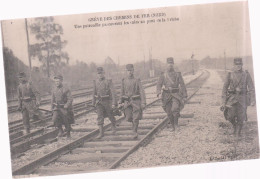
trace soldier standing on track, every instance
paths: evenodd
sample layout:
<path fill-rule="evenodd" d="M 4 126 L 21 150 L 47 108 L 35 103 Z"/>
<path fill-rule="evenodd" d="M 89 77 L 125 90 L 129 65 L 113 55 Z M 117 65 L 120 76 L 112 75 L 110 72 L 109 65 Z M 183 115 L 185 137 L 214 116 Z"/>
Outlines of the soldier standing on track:
<path fill-rule="evenodd" d="M 234 134 L 240 136 L 244 121 L 247 120 L 247 106 L 251 105 L 252 106 L 256 105 L 255 104 L 254 86 L 252 80 L 252 79 L 248 71 L 243 71 L 242 67 L 243 65 L 242 58 L 235 58 L 234 61 L 234 71 L 227 74 L 224 84 L 222 94 L 222 101 L 223 103 L 221 109 L 224 113 L 225 118 L 230 121 L 233 126 L 234 130 Z"/>
<path fill-rule="evenodd" d="M 93 80 L 94 84 L 93 97 L 92 103 L 96 108 L 98 117 L 97 120 L 99 128 L 99 134 L 97 138 L 99 139 L 103 137 L 104 135 L 104 131 L 103 127 L 104 123 L 104 117 L 108 117 L 112 124 L 111 128 L 114 135 L 116 132 L 116 122 L 115 118 L 113 114 L 113 109 L 116 108 L 117 104 L 116 99 L 116 95 L 112 80 L 109 80 L 105 78 L 105 73 L 102 67 L 97 67 L 98 80 Z"/>
<path fill-rule="evenodd" d="M 139 121 L 142 117 L 142 109 L 146 106 L 146 102 L 145 93 L 141 83 L 140 79 L 138 79 L 134 78 L 134 68 L 133 64 L 127 64 L 126 67 L 128 78 L 122 79 L 121 93 L 120 100 L 120 104 L 123 104 L 124 108 L 124 113 L 127 121 L 132 123 L 134 135 L 133 137 L 134 139 L 138 137 L 137 128 L 138 130 Z"/>
<path fill-rule="evenodd" d="M 51 108 L 53 112 L 52 120 L 53 120 L 55 127 L 57 127 L 59 130 L 58 137 L 59 137 L 63 136 L 64 130 L 63 132 L 62 124 L 64 124 L 66 129 L 67 134 L 67 138 L 69 138 L 71 137 L 70 133 L 71 129 L 71 125 L 70 124 L 74 122 L 74 119 L 70 118 L 73 117 L 70 115 L 72 110 L 72 105 L 73 99 L 71 93 L 71 92 L 67 87 L 63 86 L 62 81 L 63 83 L 63 77 L 60 75 L 58 75 L 54 77 L 55 83 L 56 86 L 54 88 L 52 92 L 51 103 Z"/>
<path fill-rule="evenodd" d="M 40 111 L 39 113 L 38 106 L 39 108 L 41 98 L 40 97 L 40 93 L 33 87 L 32 83 L 27 81 L 26 76 L 27 75 L 23 72 L 20 72 L 18 76 L 20 84 L 19 83 L 18 90 L 18 110 L 22 112 L 23 123 L 25 131 L 25 134 L 29 134 L 30 132 L 30 118 L 32 118 L 35 120 L 39 120 L 40 116 Z"/>
<path fill-rule="evenodd" d="M 169 120 L 172 126 L 172 131 L 176 130 L 175 129 L 178 125 L 178 119 L 180 116 L 180 110 L 183 109 L 185 103 L 187 99 L 187 94 L 186 87 L 183 80 L 182 76 L 180 72 L 176 72 L 173 67 L 174 63 L 174 61 L 172 57 L 168 57 L 170 58 L 167 58 L 167 71 L 165 72 L 161 75 L 157 84 L 157 97 L 159 98 L 161 94 L 161 90 L 163 90 L 162 95 L 162 100 L 163 106 L 162 106 L 164 110 L 167 114 Z M 161 87 L 164 86 L 164 88 Z"/>

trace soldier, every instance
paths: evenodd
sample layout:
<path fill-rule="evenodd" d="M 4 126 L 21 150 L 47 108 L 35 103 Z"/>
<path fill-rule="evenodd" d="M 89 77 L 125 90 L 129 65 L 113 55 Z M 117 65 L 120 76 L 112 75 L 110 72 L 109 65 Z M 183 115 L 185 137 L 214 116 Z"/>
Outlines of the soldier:
<path fill-rule="evenodd" d="M 108 117 L 111 122 L 112 126 L 111 127 L 114 135 L 116 132 L 116 121 L 114 116 L 113 115 L 113 109 L 116 108 L 117 104 L 116 99 L 116 95 L 112 80 L 111 79 L 109 80 L 105 78 L 105 73 L 102 67 L 98 67 L 97 69 L 98 79 L 93 81 L 94 85 L 93 96 L 92 105 L 96 107 L 98 117 L 97 120 L 99 128 L 99 135 L 97 136 L 98 140 L 104 136 L 104 131 L 103 127 L 104 123 L 104 117 Z"/>
<path fill-rule="evenodd" d="M 243 65 L 242 58 L 235 58 L 234 61 L 234 71 L 227 74 L 224 84 L 222 94 L 222 105 L 221 110 L 225 112 L 224 113 L 226 120 L 229 120 L 233 126 L 234 130 L 234 134 L 240 136 L 243 124 L 243 121 L 247 120 L 247 106 L 252 105 L 250 106 L 255 106 L 254 87 L 251 77 L 247 70 L 243 71 L 242 67 Z"/>
<path fill-rule="evenodd" d="M 167 58 L 167 71 L 163 73 L 161 75 L 157 84 L 157 97 L 160 98 L 161 92 L 161 90 L 163 90 L 162 95 L 162 106 L 164 110 L 167 114 L 169 120 L 172 126 L 172 131 L 176 130 L 175 129 L 178 125 L 178 119 L 180 116 L 180 110 L 182 110 L 187 99 L 187 94 L 186 87 L 183 80 L 181 73 L 182 72 L 176 72 L 173 67 L 174 63 L 174 61 L 172 57 L 168 57 L 170 58 Z M 161 87 L 164 86 L 164 88 Z"/>
<path fill-rule="evenodd" d="M 40 93 L 33 87 L 32 83 L 27 81 L 26 76 L 27 75 L 23 72 L 20 72 L 18 76 L 19 80 L 18 93 L 18 110 L 22 112 L 23 123 L 25 131 L 25 134 L 29 134 L 30 132 L 30 118 L 32 118 L 35 120 L 39 120 L 40 116 L 40 111 L 39 113 L 38 106 L 39 108 L 41 98 L 40 97 Z"/>
<path fill-rule="evenodd" d="M 139 121 L 142 117 L 142 111 L 146 104 L 146 102 L 145 93 L 140 80 L 134 77 L 134 68 L 133 64 L 127 64 L 126 67 L 128 77 L 124 79 L 125 78 L 122 79 L 121 92 L 120 100 L 119 104 L 123 105 L 124 111 L 125 116 L 127 121 L 132 123 L 133 131 L 134 135 L 133 137 L 135 140 L 138 136 L 137 129 L 138 129 Z"/>
<path fill-rule="evenodd" d="M 51 108 L 53 112 L 52 121 L 53 119 L 54 125 L 54 126 L 58 128 L 59 130 L 58 137 L 59 137 L 63 136 L 64 130 L 63 132 L 62 123 L 63 125 L 64 123 L 67 134 L 67 138 L 69 138 L 71 137 L 70 133 L 71 129 L 70 123 L 75 119 L 71 119 L 72 104 L 73 100 L 71 93 L 71 92 L 67 87 L 63 86 L 62 81 L 63 83 L 63 77 L 60 75 L 58 75 L 54 77 L 55 83 L 56 86 L 54 88 L 52 92 L 51 103 Z"/>

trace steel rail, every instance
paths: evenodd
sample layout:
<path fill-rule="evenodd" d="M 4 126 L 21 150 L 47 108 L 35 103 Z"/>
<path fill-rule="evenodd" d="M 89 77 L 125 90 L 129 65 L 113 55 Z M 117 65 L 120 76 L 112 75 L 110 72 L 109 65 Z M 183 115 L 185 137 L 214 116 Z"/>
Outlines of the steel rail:
<path fill-rule="evenodd" d="M 154 127 L 148 134 L 144 136 L 144 138 L 139 141 L 136 145 L 132 146 L 129 150 L 125 152 L 126 153 L 111 165 L 107 168 L 110 169 L 114 169 L 124 160 L 131 154 L 135 151 L 147 141 L 160 129 L 167 124 L 169 120 L 168 119 L 166 115 L 163 120 Z M 202 83 L 199 88 L 196 89 L 187 99 L 186 103 L 197 93 L 200 88 L 204 83 Z M 204 74 L 202 73 L 197 79 L 201 77 Z M 192 81 L 188 84 L 190 84 L 195 81 Z M 207 79 L 209 76 L 210 75 L 207 75 Z M 208 71 L 207 73 L 209 74 Z"/>
<path fill-rule="evenodd" d="M 83 136 L 78 139 L 67 144 L 37 159 L 23 166 L 18 168 L 13 171 L 13 175 L 23 175 L 32 173 L 34 171 L 41 166 L 45 165 L 55 160 L 60 156 L 69 152 L 74 149 L 83 145 L 85 141 L 86 142 L 87 142 L 91 140 L 98 135 L 99 130 L 97 129 Z M 157 99 L 152 102 L 148 104 L 147 104 L 145 108 L 147 108 L 153 105 L 159 101 L 161 99 Z M 124 117 L 120 117 L 116 122 L 117 123 L 119 123 L 123 121 L 124 119 Z M 109 129 L 107 128 L 111 127 L 111 123 L 104 126 L 104 130 Z M 197 80 L 202 74 L 201 75 L 190 81 L 187 85 L 191 83 L 193 81 Z M 157 128 L 160 126 L 161 126 L 160 124 Z M 149 132 L 152 133 L 154 132 Z"/>

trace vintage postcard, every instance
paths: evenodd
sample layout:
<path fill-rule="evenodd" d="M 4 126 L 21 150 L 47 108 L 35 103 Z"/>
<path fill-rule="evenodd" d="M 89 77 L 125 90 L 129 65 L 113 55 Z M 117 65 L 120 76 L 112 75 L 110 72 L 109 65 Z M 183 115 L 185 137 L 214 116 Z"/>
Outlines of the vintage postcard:
<path fill-rule="evenodd" d="M 259 147 L 258 124 L 256 109 L 255 82 L 252 53 L 248 2 L 244 1 L 178 6 L 80 14 L 1 20 L 4 72 L 8 117 L 8 125 L 12 176 L 16 178 L 63 175 L 156 167 L 174 166 L 259 159 Z"/>

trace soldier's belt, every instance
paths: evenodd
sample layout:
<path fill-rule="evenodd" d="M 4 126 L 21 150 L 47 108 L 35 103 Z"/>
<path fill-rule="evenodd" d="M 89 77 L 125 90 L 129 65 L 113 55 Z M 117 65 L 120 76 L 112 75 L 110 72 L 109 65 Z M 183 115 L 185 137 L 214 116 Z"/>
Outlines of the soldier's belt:
<path fill-rule="evenodd" d="M 140 99 L 140 95 L 134 95 L 130 97 L 132 98 L 130 99 L 137 100 L 135 99 Z"/>
<path fill-rule="evenodd" d="M 228 91 L 228 94 L 247 94 L 247 91 Z"/>
<path fill-rule="evenodd" d="M 104 100 L 105 99 L 109 99 L 110 97 L 110 95 L 106 95 L 102 96 L 95 95 L 95 98 Z"/>
<path fill-rule="evenodd" d="M 179 88 L 168 89 L 166 88 L 162 90 L 165 92 L 170 93 L 178 93 L 179 92 Z"/>
<path fill-rule="evenodd" d="M 25 98 L 20 99 L 25 102 L 29 102 L 36 99 L 29 97 L 23 97 Z"/>
<path fill-rule="evenodd" d="M 64 107 L 65 104 L 58 104 L 60 103 L 56 104 L 58 103 L 53 103 L 54 106 L 59 107 Z"/>
<path fill-rule="evenodd" d="M 128 101 L 132 100 L 141 99 L 140 95 L 134 95 L 130 97 L 126 96 L 122 96 L 122 100 L 124 101 Z"/>
<path fill-rule="evenodd" d="M 123 96 L 121 97 L 122 101 L 130 101 L 130 97 L 126 96 Z"/>

